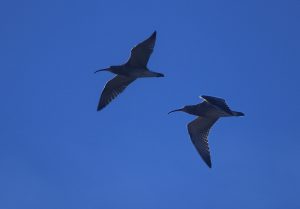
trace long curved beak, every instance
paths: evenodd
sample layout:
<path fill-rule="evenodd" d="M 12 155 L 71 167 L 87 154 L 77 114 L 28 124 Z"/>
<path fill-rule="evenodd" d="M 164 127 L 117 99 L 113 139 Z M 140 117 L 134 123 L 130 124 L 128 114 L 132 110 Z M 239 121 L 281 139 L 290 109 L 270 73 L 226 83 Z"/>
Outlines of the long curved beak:
<path fill-rule="evenodd" d="M 103 71 L 108 71 L 108 68 L 104 69 L 100 69 L 95 71 L 94 73 L 100 72 Z"/>
<path fill-rule="evenodd" d="M 179 111 L 183 111 L 183 108 L 179 109 L 177 109 L 169 112 L 168 114 Z"/>

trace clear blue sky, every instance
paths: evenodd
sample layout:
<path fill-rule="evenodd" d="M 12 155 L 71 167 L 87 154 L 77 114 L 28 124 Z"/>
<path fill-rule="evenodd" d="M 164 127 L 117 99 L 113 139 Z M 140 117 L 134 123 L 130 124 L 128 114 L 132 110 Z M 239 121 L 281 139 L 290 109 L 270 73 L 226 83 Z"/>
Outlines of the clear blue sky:
<path fill-rule="evenodd" d="M 300 138 L 299 127 L 300 105 L 299 91 L 300 69 L 300 0 L 198 1 L 142 1 L 138 0 L 118 1 L 28 1 L 12 0 L 0 2 L 0 52 L 1 62 L 0 93 L 1 97 L 0 110 L 0 209 L 162 209 L 293 209 L 300 208 L 299 196 L 300 192 Z M 109 73 L 93 74 L 96 69 L 125 62 L 132 47 L 149 36 L 155 29 L 158 33 L 155 50 L 149 62 L 149 69 L 166 74 L 164 78 L 141 79 L 134 83 L 102 112 L 95 112 L 103 85 L 114 76 Z M 198 96 L 203 94 L 225 98 L 232 109 L 245 112 L 246 117 L 221 119 L 213 128 L 209 138 L 212 155 L 213 168 L 209 169 L 199 157 L 188 136 L 186 124 L 195 117 L 182 113 L 167 115 L 168 110 L 199 102 Z"/>

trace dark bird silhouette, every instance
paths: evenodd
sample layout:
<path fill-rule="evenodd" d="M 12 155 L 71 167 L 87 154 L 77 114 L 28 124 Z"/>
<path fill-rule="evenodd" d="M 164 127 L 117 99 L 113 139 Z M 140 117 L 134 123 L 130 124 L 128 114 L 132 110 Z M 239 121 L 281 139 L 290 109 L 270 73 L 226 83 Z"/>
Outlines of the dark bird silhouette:
<path fill-rule="evenodd" d="M 96 72 L 104 71 L 108 71 L 112 73 L 117 74 L 113 79 L 107 82 L 101 95 L 98 106 L 97 111 L 101 110 L 105 107 L 122 92 L 126 89 L 126 87 L 138 78 L 147 77 L 164 77 L 163 74 L 151 71 L 147 68 L 147 64 L 152 53 L 155 45 L 156 37 L 156 31 L 154 31 L 152 35 L 147 39 L 137 45 L 131 50 L 131 54 L 129 60 L 125 64 L 117 66 L 111 66 L 108 68 L 95 71 Z"/>
<path fill-rule="evenodd" d="M 188 131 L 191 139 L 198 152 L 207 165 L 211 168 L 211 160 L 209 147 L 208 142 L 208 136 L 210 129 L 217 120 L 221 117 L 240 116 L 244 116 L 244 113 L 240 112 L 233 111 L 229 108 L 224 99 L 219 98 L 210 96 L 201 96 L 204 100 L 203 102 L 196 105 L 192 105 L 184 106 L 183 108 L 174 110 L 168 113 L 170 113 L 178 111 L 182 111 L 199 117 L 188 124 Z"/>

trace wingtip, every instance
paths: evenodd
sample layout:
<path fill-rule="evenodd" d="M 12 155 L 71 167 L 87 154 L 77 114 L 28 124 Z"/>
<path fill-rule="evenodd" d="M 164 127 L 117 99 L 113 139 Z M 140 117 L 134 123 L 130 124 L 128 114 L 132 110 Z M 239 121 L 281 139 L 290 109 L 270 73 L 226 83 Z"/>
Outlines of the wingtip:
<path fill-rule="evenodd" d="M 152 34 L 151 37 L 155 38 L 157 33 L 156 29 Z"/>
<path fill-rule="evenodd" d="M 212 167 L 212 162 L 210 156 L 206 157 L 203 157 L 201 156 L 206 165 L 211 169 Z"/>
<path fill-rule="evenodd" d="M 210 158 L 209 160 L 205 160 L 206 165 L 211 169 L 212 168 L 212 164 Z"/>
<path fill-rule="evenodd" d="M 97 108 L 97 112 L 101 111 L 105 106 L 101 105 L 100 104 Z"/>
<path fill-rule="evenodd" d="M 198 97 L 201 98 L 205 100 L 209 99 L 211 96 L 206 95 L 202 95 Z"/>
<path fill-rule="evenodd" d="M 220 97 L 211 96 L 207 95 L 202 95 L 198 97 L 206 100 L 221 100 L 225 101 L 226 100 Z"/>

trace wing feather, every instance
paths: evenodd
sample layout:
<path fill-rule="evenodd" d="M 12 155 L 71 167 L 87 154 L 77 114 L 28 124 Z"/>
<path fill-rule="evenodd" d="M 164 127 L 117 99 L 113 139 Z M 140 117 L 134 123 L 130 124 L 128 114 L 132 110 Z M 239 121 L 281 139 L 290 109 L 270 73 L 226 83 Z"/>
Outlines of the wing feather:
<path fill-rule="evenodd" d="M 210 104 L 215 106 L 227 113 L 231 115 L 233 115 L 232 111 L 226 103 L 224 99 L 216 97 L 208 96 L 202 95 L 204 96 L 201 96 L 204 100 Z"/>
<path fill-rule="evenodd" d="M 209 146 L 208 141 L 208 137 L 209 131 L 212 126 L 218 119 L 219 118 L 210 118 L 198 117 L 198 118 L 194 120 L 188 124 L 188 131 L 191 139 L 195 147 L 202 158 L 207 165 L 211 168 L 211 160 Z"/>
<path fill-rule="evenodd" d="M 149 38 L 138 44 L 131 50 L 131 55 L 127 63 L 128 64 L 131 66 L 139 68 L 146 67 L 150 57 L 153 51 L 155 45 L 156 37 L 156 30 Z"/>
<path fill-rule="evenodd" d="M 103 109 L 105 107 L 114 99 L 121 93 L 125 90 L 127 86 L 135 80 L 136 79 L 124 76 L 118 75 L 114 77 L 114 78 L 107 82 L 101 95 L 98 106 L 97 110 L 99 111 Z"/>

